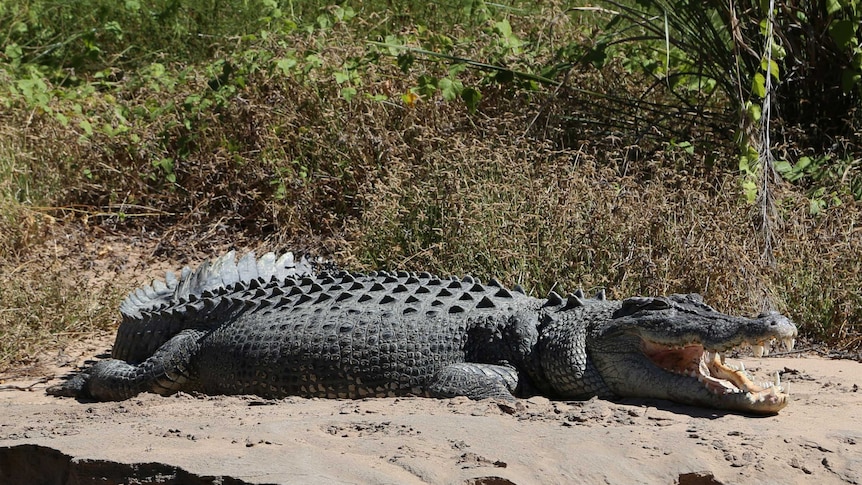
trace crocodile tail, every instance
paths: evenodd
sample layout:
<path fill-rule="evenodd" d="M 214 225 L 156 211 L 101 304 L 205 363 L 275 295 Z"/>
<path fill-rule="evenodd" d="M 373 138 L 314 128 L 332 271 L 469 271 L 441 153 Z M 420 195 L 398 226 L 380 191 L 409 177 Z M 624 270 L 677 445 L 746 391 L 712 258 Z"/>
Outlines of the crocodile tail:
<path fill-rule="evenodd" d="M 183 268 L 178 278 L 173 272 L 167 272 L 163 281 L 156 280 L 131 292 L 120 306 L 122 319 L 112 353 L 114 358 L 132 362 L 139 362 L 147 357 L 168 340 L 183 330 L 192 327 L 213 327 L 244 308 L 237 294 L 247 290 L 254 285 L 313 275 L 317 262 L 305 257 L 295 258 L 293 253 L 288 252 L 278 257 L 270 252 L 257 259 L 254 252 L 249 252 L 237 261 L 235 251 L 231 251 L 212 261 L 205 262 L 193 270 L 188 267 Z"/>

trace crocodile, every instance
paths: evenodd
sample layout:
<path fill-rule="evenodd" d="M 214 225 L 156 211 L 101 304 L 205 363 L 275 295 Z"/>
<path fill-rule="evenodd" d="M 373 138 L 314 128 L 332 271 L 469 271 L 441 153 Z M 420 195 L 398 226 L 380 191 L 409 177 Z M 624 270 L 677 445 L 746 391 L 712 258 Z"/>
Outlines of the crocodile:
<path fill-rule="evenodd" d="M 711 308 L 696 294 L 608 299 L 603 290 L 589 297 L 579 290 L 564 297 L 553 291 L 545 298 L 529 297 L 519 285 L 509 288 L 494 279 L 484 282 L 470 276 L 442 278 L 426 272 L 384 271 L 358 273 L 335 269 L 319 271 L 309 259 L 268 253 L 258 259 L 251 252 L 238 260 L 232 251 L 193 270 L 186 266 L 178 277 L 172 273 L 130 293 L 120 306 L 122 317 L 110 358 L 98 361 L 48 390 L 49 394 L 89 400 L 124 400 L 145 391 L 168 395 L 179 391 L 209 394 L 252 394 L 267 398 L 297 396 L 347 399 L 392 396 L 455 397 L 513 399 L 537 394 L 554 399 L 621 398 L 654 398 L 684 404 L 755 414 L 775 414 L 789 402 L 778 375 L 771 382 L 755 383 L 743 367 L 725 362 L 727 352 L 750 344 L 761 356 L 769 342 L 780 342 L 791 350 L 798 330 L 792 321 L 775 311 L 752 318 L 731 316 Z"/>

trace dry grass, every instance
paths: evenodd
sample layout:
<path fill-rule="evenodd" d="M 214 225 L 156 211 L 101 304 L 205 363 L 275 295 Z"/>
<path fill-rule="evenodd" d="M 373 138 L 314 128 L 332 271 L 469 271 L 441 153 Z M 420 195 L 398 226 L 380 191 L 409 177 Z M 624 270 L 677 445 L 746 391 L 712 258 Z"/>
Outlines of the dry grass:
<path fill-rule="evenodd" d="M 110 124 L 117 104 L 124 108 L 132 125 L 128 134 L 83 136 L 78 124 L 63 125 L 44 113 L 15 109 L 0 117 L 0 368 L 27 360 L 67 339 L 113 327 L 120 296 L 153 260 L 193 262 L 227 248 L 309 249 L 326 254 L 352 268 L 395 267 L 498 278 L 542 295 L 550 289 L 607 288 L 612 296 L 698 291 L 723 311 L 754 313 L 769 305 L 798 320 L 804 334 L 840 348 L 859 349 L 862 332 L 862 208 L 851 200 L 816 217 L 808 216 L 806 198 L 789 187 L 779 195 L 785 224 L 777 230 L 776 267 L 763 265 L 752 209 L 741 200 L 732 149 L 703 128 L 687 133 L 697 148 L 694 155 L 666 148 L 660 135 L 648 143 L 626 133 L 573 122 L 595 106 L 564 92 L 554 98 L 505 86 L 484 88 L 485 101 L 474 116 L 463 105 L 432 98 L 407 106 L 399 96 L 417 83 L 415 75 L 404 75 L 396 66 L 381 62 L 365 69 L 359 96 L 349 103 L 338 98 L 339 86 L 326 69 L 289 77 L 265 69 L 247 73 L 244 87 L 217 106 L 197 111 L 187 101 L 190 95 L 213 95 L 200 69 L 169 89 L 145 84 L 120 91 L 126 98 L 100 92 L 78 102 L 91 119 Z M 361 41 L 348 42 L 340 31 L 337 41 L 297 35 L 289 44 L 293 50 L 314 49 L 327 67 L 364 53 Z M 571 84 L 589 88 L 639 89 L 636 78 L 622 85 L 620 73 L 574 73 Z M 152 161 L 166 157 L 175 159 L 176 185 Z M 276 58 L 289 52 L 275 43 L 264 47 Z M 106 240 L 115 247 L 110 258 L 99 252 Z M 154 105 L 171 107 L 153 117 L 145 113 Z M 388 101 L 369 100 L 364 94 L 385 94 Z M 123 254 L 137 263 L 110 263 Z M 54 100 L 56 110 L 70 110 L 70 104 Z M 88 251 L 85 257 L 55 257 L 57 252 L 67 255 Z M 117 244 L 142 239 L 153 244 Z"/>

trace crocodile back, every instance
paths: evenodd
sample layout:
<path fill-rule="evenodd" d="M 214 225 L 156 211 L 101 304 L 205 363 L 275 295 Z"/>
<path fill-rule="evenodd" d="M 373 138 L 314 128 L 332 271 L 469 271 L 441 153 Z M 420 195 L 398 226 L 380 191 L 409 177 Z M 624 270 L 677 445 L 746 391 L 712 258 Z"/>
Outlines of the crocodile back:
<path fill-rule="evenodd" d="M 363 274 L 338 271 L 262 286 L 246 299 L 252 302 L 244 312 L 203 336 L 194 365 L 197 390 L 212 394 L 254 394 L 269 397 L 296 395 L 310 397 L 349 398 L 426 393 L 429 381 L 441 367 L 459 362 L 517 365 L 529 350 L 530 342 L 535 340 L 535 315 L 541 301 L 504 287 L 494 280 L 485 284 L 470 276 L 441 278 L 428 273 L 378 272 Z"/>
<path fill-rule="evenodd" d="M 202 264 L 197 269 L 183 268 L 179 277 L 171 272 L 166 273 L 164 281 L 156 280 L 131 292 L 120 306 L 122 318 L 112 352 L 112 357 L 132 363 L 138 363 L 150 356 L 155 350 L 184 329 L 193 328 L 207 328 L 218 325 L 242 309 L 243 300 L 250 291 L 264 284 L 273 284 L 312 275 L 314 263 L 306 258 L 295 259 L 293 253 L 286 253 L 279 257 L 272 253 L 268 253 L 258 259 L 250 252 L 237 261 L 235 250 L 219 258 Z"/>

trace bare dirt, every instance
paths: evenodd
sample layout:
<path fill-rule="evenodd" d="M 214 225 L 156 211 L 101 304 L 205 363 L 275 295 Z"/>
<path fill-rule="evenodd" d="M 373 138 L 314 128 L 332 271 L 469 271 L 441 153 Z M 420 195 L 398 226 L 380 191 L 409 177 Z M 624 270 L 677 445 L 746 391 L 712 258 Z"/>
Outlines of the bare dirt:
<path fill-rule="evenodd" d="M 777 416 L 754 417 L 676 405 L 661 401 L 628 400 L 616 403 L 597 399 L 581 402 L 556 402 L 541 398 L 522 399 L 515 404 L 457 399 L 406 398 L 351 400 L 301 399 L 265 400 L 249 396 L 219 397 L 179 394 L 168 398 L 147 393 L 123 402 L 97 403 L 45 396 L 44 388 L 58 381 L 31 377 L 2 382 L 0 397 L 0 484 L 41 483 L 49 484 L 120 483 L 324 484 L 343 483 L 420 484 L 511 484 L 564 483 L 719 484 L 862 483 L 862 394 L 862 363 L 809 356 L 745 359 L 747 369 L 763 381 L 779 370 L 794 400 Z M 108 351 L 110 335 L 78 346 L 70 366 Z M 68 366 L 47 374 L 60 376 L 69 370 Z"/>

